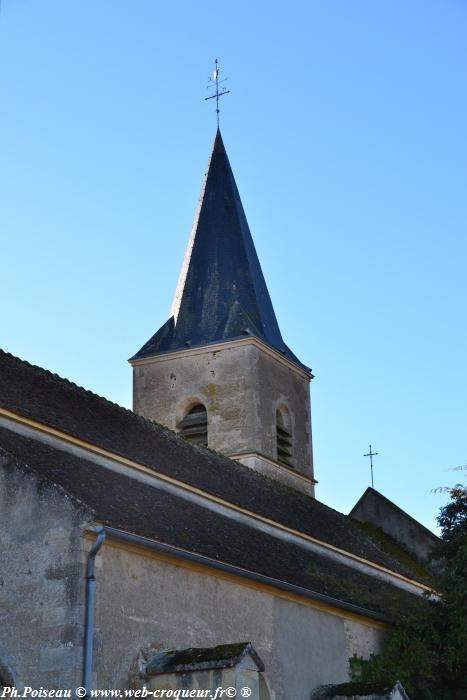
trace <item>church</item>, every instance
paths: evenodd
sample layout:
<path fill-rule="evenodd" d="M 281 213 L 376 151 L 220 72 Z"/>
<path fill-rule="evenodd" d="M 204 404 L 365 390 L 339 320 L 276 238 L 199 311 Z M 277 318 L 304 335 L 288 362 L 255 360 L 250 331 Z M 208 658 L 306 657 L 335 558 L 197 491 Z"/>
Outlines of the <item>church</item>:
<path fill-rule="evenodd" d="M 286 344 L 279 328 L 220 131 L 217 131 L 169 318 L 130 359 L 133 372 L 133 411 L 127 410 L 67 380 L 0 351 L 0 622 L 0 683 L 4 697 L 15 697 L 13 689 L 63 689 L 73 697 L 91 697 L 95 691 L 115 690 L 115 697 L 249 697 L 255 700 L 309 700 L 313 697 L 349 697 L 349 658 L 379 652 L 398 611 L 431 588 L 424 561 L 437 537 L 371 487 L 347 516 L 321 503 L 315 494 L 310 403 L 311 370 Z M 370 697 L 407 698 L 400 685 Z"/>

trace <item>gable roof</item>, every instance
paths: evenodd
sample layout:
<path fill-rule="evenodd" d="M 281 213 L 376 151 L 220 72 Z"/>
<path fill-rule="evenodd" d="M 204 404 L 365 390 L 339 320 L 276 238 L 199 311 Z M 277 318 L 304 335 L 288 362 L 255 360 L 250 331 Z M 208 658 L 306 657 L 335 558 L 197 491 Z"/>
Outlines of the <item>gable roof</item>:
<path fill-rule="evenodd" d="M 401 519 L 405 520 L 421 531 L 428 539 L 432 541 L 434 547 L 439 541 L 439 537 L 434 533 L 395 503 L 389 499 L 383 494 L 372 487 L 370 485 L 358 500 L 349 513 L 350 517 L 358 518 L 359 511 L 363 503 L 373 500 L 382 504 L 388 509 L 397 513 Z"/>
<path fill-rule="evenodd" d="M 413 594 L 324 555 L 311 551 L 296 543 L 282 539 L 249 524 L 237 521 L 147 483 L 50 445 L 0 427 L 0 462 L 9 470 L 16 469 L 35 472 L 39 476 L 43 495 L 46 483 L 61 489 L 88 513 L 88 522 L 97 521 L 107 528 L 110 536 L 129 533 L 143 539 L 139 544 L 151 548 L 271 586 L 313 599 L 336 608 L 341 608 L 366 617 L 387 622 L 397 618 L 413 598 Z"/>
<path fill-rule="evenodd" d="M 227 644 L 203 648 L 198 647 L 179 650 L 168 650 L 157 652 L 151 655 L 145 667 L 145 672 L 147 676 L 168 673 L 173 673 L 235 667 L 248 655 L 250 655 L 258 671 L 264 671 L 264 664 L 249 641 L 244 643 Z"/>
<path fill-rule="evenodd" d="M 387 553 L 375 542 L 367 536 L 346 516 L 330 508 L 317 500 L 263 476 L 243 465 L 206 449 L 193 446 L 168 429 L 124 409 L 49 372 L 29 364 L 0 351 L 0 407 L 71 436 L 118 456 L 132 460 L 158 474 L 165 475 L 180 482 L 275 523 L 312 537 L 413 579 L 421 579 L 416 573 Z M 59 469 L 47 473 L 50 479 L 59 483 L 79 498 L 83 487 L 79 480 L 79 459 L 75 464 L 70 462 L 69 473 L 61 475 Z M 107 471 L 98 478 L 106 480 L 102 487 L 102 504 L 105 503 L 106 485 L 112 483 L 113 476 Z M 99 505 L 87 491 L 81 499 L 99 512 Z M 131 530 L 131 520 L 123 511 L 117 520 Z M 51 468 L 45 455 L 38 468 L 43 471 Z M 20 444 L 17 436 L 8 448 L 15 454 L 15 444 Z M 115 513 L 108 521 L 115 522 Z M 151 536 L 147 531 L 139 533 Z"/>
<path fill-rule="evenodd" d="M 197 211 L 173 303 L 171 317 L 137 353 L 132 360 L 148 357 L 161 353 L 251 336 L 258 338 L 301 367 L 307 369 L 284 343 L 261 268 L 220 131 L 216 135 Z"/>
<path fill-rule="evenodd" d="M 397 542 L 426 567 L 432 570 L 431 553 L 433 549 L 439 542 L 439 538 L 427 528 L 374 488 L 368 487 L 350 512 L 349 517 L 361 523 L 363 527 L 371 527 Z"/>

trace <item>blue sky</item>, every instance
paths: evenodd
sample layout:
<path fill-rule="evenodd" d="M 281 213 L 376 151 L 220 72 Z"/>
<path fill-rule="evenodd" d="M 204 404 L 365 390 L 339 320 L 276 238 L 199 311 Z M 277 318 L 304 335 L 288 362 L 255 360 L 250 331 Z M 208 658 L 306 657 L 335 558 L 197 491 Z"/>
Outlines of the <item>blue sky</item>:
<path fill-rule="evenodd" d="M 314 447 L 319 499 L 346 513 L 369 483 L 369 464 L 363 456 L 370 441 L 376 451 L 375 486 L 431 528 L 445 496 L 433 494 L 432 488 L 457 481 L 449 469 L 467 463 L 466 416 L 467 97 L 467 6 L 464 0 L 380 0 L 216 3 L 103 0 L 3 0 L 0 15 L 0 255 L 1 347 L 126 406 L 131 406 L 131 371 L 126 361 L 167 318 L 215 130 L 214 103 L 203 101 L 214 58 L 219 57 L 231 91 L 222 101 L 221 128 L 284 338 L 298 356 L 315 371 L 312 387 Z"/>

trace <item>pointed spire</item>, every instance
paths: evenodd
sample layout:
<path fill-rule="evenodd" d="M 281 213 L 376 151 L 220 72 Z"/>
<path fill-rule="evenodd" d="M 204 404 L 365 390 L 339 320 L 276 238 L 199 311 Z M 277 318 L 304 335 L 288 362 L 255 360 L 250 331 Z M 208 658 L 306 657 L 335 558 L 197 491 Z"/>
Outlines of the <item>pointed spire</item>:
<path fill-rule="evenodd" d="M 137 354 L 135 358 L 247 336 L 257 337 L 299 365 L 303 366 L 284 343 L 275 315 L 222 138 L 218 128 L 200 199 L 171 310 L 171 317 Z"/>

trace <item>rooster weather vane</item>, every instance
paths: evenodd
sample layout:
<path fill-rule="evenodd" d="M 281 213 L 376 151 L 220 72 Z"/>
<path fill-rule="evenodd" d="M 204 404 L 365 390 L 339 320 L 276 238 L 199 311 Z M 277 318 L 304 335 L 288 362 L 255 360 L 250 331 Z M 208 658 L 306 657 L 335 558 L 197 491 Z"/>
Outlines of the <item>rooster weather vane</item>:
<path fill-rule="evenodd" d="M 213 89 L 216 91 L 211 95 L 204 100 L 216 99 L 216 106 L 217 128 L 219 128 L 219 98 L 229 93 L 230 92 L 222 83 L 226 82 L 227 78 L 220 80 L 219 79 L 220 70 L 217 57 L 215 60 L 215 68 L 212 77 L 209 78 L 209 82 L 206 89 Z"/>

